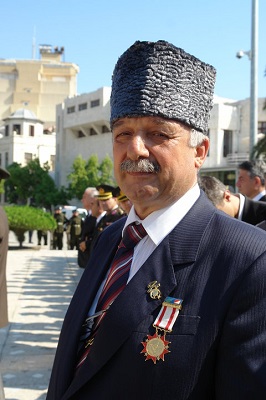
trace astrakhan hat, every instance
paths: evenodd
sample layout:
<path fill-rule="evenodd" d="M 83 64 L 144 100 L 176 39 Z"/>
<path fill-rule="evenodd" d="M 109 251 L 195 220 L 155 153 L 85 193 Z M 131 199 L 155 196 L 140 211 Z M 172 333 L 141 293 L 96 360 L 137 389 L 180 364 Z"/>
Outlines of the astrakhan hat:
<path fill-rule="evenodd" d="M 179 121 L 207 134 L 209 117 L 212 106 L 216 72 L 215 68 L 169 43 L 161 40 L 157 42 L 137 41 L 127 50 L 119 58 L 114 70 L 112 80 L 111 107 L 111 127 L 117 119 L 125 117 L 148 116 L 158 116 Z"/>

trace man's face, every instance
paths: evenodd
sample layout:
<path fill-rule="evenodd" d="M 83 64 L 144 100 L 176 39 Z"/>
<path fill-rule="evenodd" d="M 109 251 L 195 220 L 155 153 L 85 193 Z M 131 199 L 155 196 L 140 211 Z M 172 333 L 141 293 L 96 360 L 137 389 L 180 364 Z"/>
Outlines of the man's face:
<path fill-rule="evenodd" d="M 248 197 L 253 197 L 256 195 L 256 191 L 255 186 L 256 185 L 255 178 L 251 178 L 248 171 L 241 169 L 239 169 L 238 180 L 237 179 L 236 185 L 238 188 L 240 193 L 247 196 Z"/>
<path fill-rule="evenodd" d="M 208 140 L 204 141 L 204 145 L 197 148 L 193 148 L 189 146 L 190 133 L 191 129 L 180 123 L 157 117 L 140 117 L 136 118 L 122 118 L 114 123 L 113 133 L 114 170 L 117 183 L 121 189 L 133 203 L 138 214 L 143 219 L 152 212 L 173 203 L 187 192 L 197 182 L 197 170 L 203 163 L 207 153 L 208 147 Z M 121 171 L 120 164 L 126 160 L 135 162 L 139 160 L 149 161 L 155 164 L 155 171 L 151 172 L 143 172 L 143 170 L 133 172 L 128 170 Z"/>
<path fill-rule="evenodd" d="M 100 205 L 103 210 L 109 212 L 113 210 L 116 205 L 117 207 L 117 203 L 115 199 L 116 198 L 109 198 L 111 199 L 104 200 L 100 200 Z"/>
<path fill-rule="evenodd" d="M 81 200 L 83 204 L 83 207 L 88 210 L 91 210 L 92 207 L 95 199 L 93 195 L 92 191 L 88 190 L 86 191 L 85 189 L 85 192 L 83 194 L 82 200 Z"/>

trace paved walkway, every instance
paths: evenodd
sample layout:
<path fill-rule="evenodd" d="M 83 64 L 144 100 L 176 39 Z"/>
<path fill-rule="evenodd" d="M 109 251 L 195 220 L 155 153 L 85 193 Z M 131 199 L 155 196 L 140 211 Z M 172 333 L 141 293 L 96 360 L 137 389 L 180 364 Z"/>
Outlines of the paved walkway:
<path fill-rule="evenodd" d="M 37 240 L 33 237 L 33 244 L 24 243 L 23 249 L 14 249 L 18 245 L 12 232 L 10 236 L 7 266 L 8 296 L 10 326 L 0 330 L 0 367 L 6 400 L 42 400 L 46 399 L 46 393 L 57 343 L 64 316 L 74 291 L 83 271 L 77 265 L 77 250 L 67 250 L 66 245 L 62 251 L 49 249 L 49 246 L 36 246 Z"/>

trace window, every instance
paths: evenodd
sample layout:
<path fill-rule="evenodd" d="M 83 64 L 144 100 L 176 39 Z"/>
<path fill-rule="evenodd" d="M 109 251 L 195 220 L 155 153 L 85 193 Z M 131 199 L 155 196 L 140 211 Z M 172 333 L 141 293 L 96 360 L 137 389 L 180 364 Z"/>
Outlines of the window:
<path fill-rule="evenodd" d="M 233 151 L 232 152 L 233 135 L 233 131 L 229 130 L 224 130 L 224 142 L 223 153 L 223 157 L 227 157 L 227 155 L 232 153 Z"/>
<path fill-rule="evenodd" d="M 88 109 L 87 108 L 87 103 L 83 103 L 78 105 L 78 110 L 80 111 Z"/>
<path fill-rule="evenodd" d="M 85 135 L 80 129 L 78 132 L 78 138 L 86 137 L 85 136 Z"/>
<path fill-rule="evenodd" d="M 67 114 L 74 113 L 75 111 L 75 106 L 70 106 L 72 107 L 68 107 L 67 110 Z"/>
<path fill-rule="evenodd" d="M 0 166 L 2 166 L 2 154 L 0 152 Z"/>
<path fill-rule="evenodd" d="M 97 135 L 97 133 L 94 128 L 90 128 L 90 136 Z"/>
<path fill-rule="evenodd" d="M 5 154 L 5 166 L 6 168 L 9 164 L 9 155 L 7 151 Z"/>
<path fill-rule="evenodd" d="M 262 133 L 266 134 L 266 121 L 259 121 L 258 124 L 258 133 Z"/>
<path fill-rule="evenodd" d="M 32 136 L 33 138 L 34 134 L 34 128 L 36 128 L 32 125 L 29 125 L 29 136 Z"/>
<path fill-rule="evenodd" d="M 100 105 L 100 99 L 96 99 L 98 100 L 92 100 L 90 104 L 91 106 L 91 108 L 96 107 Z"/>
<path fill-rule="evenodd" d="M 9 125 L 5 125 L 5 136 L 8 137 L 9 135 Z"/>
<path fill-rule="evenodd" d="M 24 154 L 25 163 L 28 164 L 31 160 L 32 162 L 32 153 L 24 153 Z"/>
<path fill-rule="evenodd" d="M 102 128 L 102 133 L 106 133 L 110 132 L 109 128 L 105 125 L 103 125 Z"/>
<path fill-rule="evenodd" d="M 13 132 L 17 134 L 17 135 L 21 135 L 21 125 L 19 124 L 14 124 L 13 127 Z"/>

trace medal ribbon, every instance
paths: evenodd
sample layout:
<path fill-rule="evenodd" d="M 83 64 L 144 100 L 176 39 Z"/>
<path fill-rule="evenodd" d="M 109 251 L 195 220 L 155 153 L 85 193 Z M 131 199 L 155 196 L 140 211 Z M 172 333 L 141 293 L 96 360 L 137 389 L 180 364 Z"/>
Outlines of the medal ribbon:
<path fill-rule="evenodd" d="M 182 307 L 182 304 L 183 300 L 181 299 L 174 298 L 170 297 L 166 297 L 163 303 L 160 311 L 153 325 L 155 328 L 159 328 L 166 332 L 171 332 L 174 324 L 177 318 Z"/>

